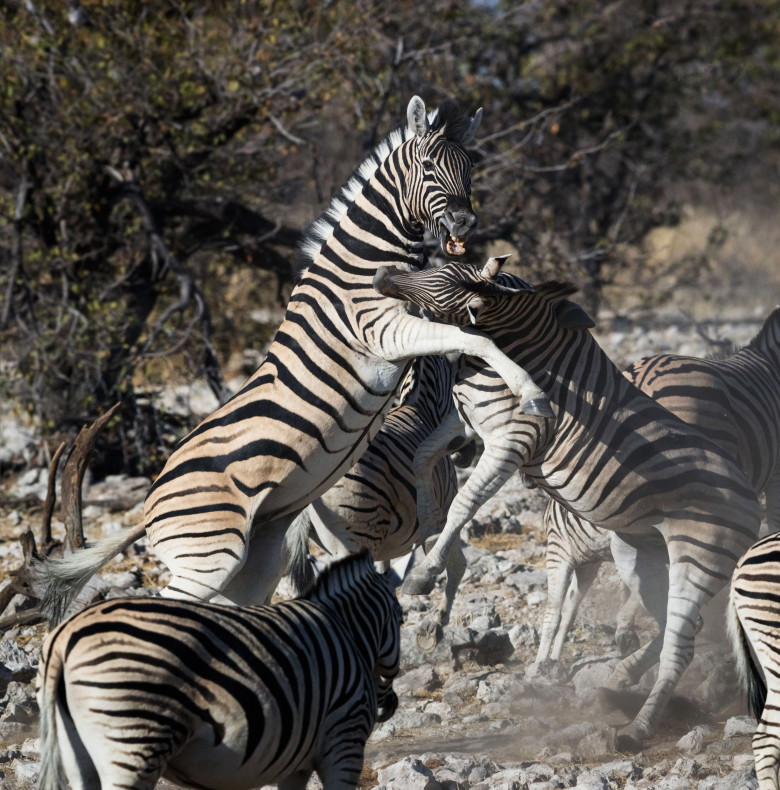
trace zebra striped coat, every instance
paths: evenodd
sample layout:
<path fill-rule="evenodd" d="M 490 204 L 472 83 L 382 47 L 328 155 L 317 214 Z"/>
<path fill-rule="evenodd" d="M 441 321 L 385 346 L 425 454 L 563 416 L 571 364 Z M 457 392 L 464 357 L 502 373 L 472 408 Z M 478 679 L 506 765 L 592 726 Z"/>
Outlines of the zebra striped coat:
<path fill-rule="evenodd" d="M 151 790 L 162 775 L 187 786 L 217 790 L 237 790 L 278 782 L 280 790 L 303 790 L 315 769 L 327 790 L 356 789 L 362 768 L 365 743 L 376 721 L 389 719 L 398 704 L 392 685 L 399 663 L 401 610 L 390 575 L 378 575 L 367 553 L 352 556 L 328 567 L 305 597 L 269 606 L 238 608 L 195 602 L 140 598 L 119 599 L 96 604 L 70 618 L 47 637 L 39 672 L 42 765 L 39 790 L 62 790 L 68 778 L 74 790 Z"/>
<path fill-rule="evenodd" d="M 75 593 L 99 567 L 146 532 L 151 547 L 173 575 L 162 595 L 242 604 L 268 601 L 286 566 L 285 533 L 292 519 L 308 504 L 332 486 L 360 458 L 379 428 L 412 357 L 463 352 L 485 357 L 532 412 L 549 408 L 546 397 L 521 368 L 504 356 L 486 336 L 410 315 L 408 305 L 380 296 L 371 285 L 378 266 L 389 262 L 408 270 L 424 265 L 423 234 L 426 229 L 441 239 L 442 246 L 449 254 L 459 254 L 476 220 L 469 201 L 471 161 L 463 146 L 472 140 L 482 113 L 470 119 L 446 101 L 430 123 L 422 100 L 415 96 L 408 106 L 408 126 L 391 134 L 362 164 L 328 210 L 309 230 L 303 250 L 309 264 L 293 292 L 283 321 L 263 363 L 230 401 L 218 409 L 180 442 L 146 496 L 143 524 L 126 535 L 119 535 L 63 560 L 47 560 L 42 571 L 47 590 L 43 606 L 54 622 L 63 616 Z"/>
<path fill-rule="evenodd" d="M 413 366 L 409 384 L 399 404 L 390 411 L 381 429 L 363 456 L 341 480 L 304 510 L 289 530 L 290 571 L 295 588 L 300 591 L 307 588 L 313 577 L 313 569 L 307 558 L 310 538 L 335 558 L 367 548 L 376 561 L 387 561 L 406 555 L 430 536 L 419 534 L 413 461 L 418 446 L 453 408 L 452 389 L 454 382 L 453 364 L 445 357 L 435 356 L 417 359 Z M 454 550 L 448 557 L 446 586 L 444 599 L 435 616 L 435 622 L 446 626 L 458 586 L 467 566 L 462 551 Z M 457 480 L 453 461 L 448 454 L 433 469 L 432 483 L 436 500 L 443 509 L 447 509 L 457 493 Z M 437 525 L 437 535 L 444 523 Z"/>
<path fill-rule="evenodd" d="M 715 441 L 731 456 L 746 475 L 757 495 L 765 493 L 767 522 L 770 532 L 780 531 L 780 308 L 775 308 L 749 344 L 726 358 L 716 360 L 670 355 L 652 356 L 637 360 L 623 374 L 654 400 Z M 610 533 L 580 518 L 552 499 L 546 510 L 548 598 L 536 662 L 559 659 L 564 639 L 582 598 L 592 583 L 601 562 L 612 557 Z M 665 562 L 665 556 L 652 560 L 643 555 L 633 559 L 631 568 L 618 568 L 633 593 L 619 614 L 616 641 L 625 655 L 633 641 L 630 629 L 640 598 L 637 592 L 644 578 Z M 655 547 L 665 554 L 665 547 Z"/>
<path fill-rule="evenodd" d="M 753 545 L 740 560 L 734 572 L 731 583 L 728 616 L 729 633 L 739 676 L 751 709 L 758 721 L 752 744 L 759 790 L 779 790 L 778 773 L 780 762 L 780 645 L 778 641 L 780 624 L 780 535 L 772 534 Z"/>
<path fill-rule="evenodd" d="M 700 608 L 726 583 L 738 559 L 758 535 L 761 513 L 751 484 L 722 448 L 646 396 L 620 373 L 587 330 L 567 328 L 552 308 L 576 290 L 571 284 L 551 282 L 533 288 L 517 278 L 498 274 L 501 261 L 492 258 L 484 268 L 446 265 L 430 272 L 383 271 L 377 282 L 384 293 L 408 298 L 439 316 L 463 317 L 475 294 L 483 300 L 477 325 L 531 374 L 550 397 L 556 412 L 555 419 L 528 418 L 517 411 L 515 398 L 489 369 L 475 359 L 463 358 L 454 391 L 460 419 L 480 434 L 486 447 L 469 481 L 460 491 L 448 513 L 444 531 L 405 587 L 410 593 L 429 590 L 463 524 L 512 473 L 518 469 L 551 496 L 600 527 L 620 532 L 626 544 L 633 547 L 662 536 L 669 554 L 669 571 L 658 577 L 655 595 L 665 603 L 664 627 L 658 638 L 621 662 L 610 681 L 616 686 L 633 684 L 655 661 L 662 643 L 658 678 L 638 715 L 618 736 L 619 749 L 636 749 L 657 730 L 659 718 L 682 673 L 692 659 Z M 447 423 L 421 447 L 443 445 L 462 428 Z M 417 495 L 422 529 L 433 510 L 423 480 Z"/>

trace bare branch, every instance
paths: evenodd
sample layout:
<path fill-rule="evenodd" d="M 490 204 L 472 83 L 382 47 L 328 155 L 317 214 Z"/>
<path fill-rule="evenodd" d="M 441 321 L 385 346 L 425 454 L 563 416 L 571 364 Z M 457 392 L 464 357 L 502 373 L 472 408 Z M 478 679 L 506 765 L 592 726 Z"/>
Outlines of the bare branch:
<path fill-rule="evenodd" d="M 56 475 L 58 468 L 60 459 L 64 451 L 67 446 L 67 442 L 61 442 L 53 456 L 49 464 L 48 473 L 47 492 L 43 507 L 42 522 L 42 546 L 44 555 L 48 553 L 48 547 L 52 545 L 51 521 L 56 499 Z"/>
<path fill-rule="evenodd" d="M 72 550 L 84 547 L 82 516 L 82 484 L 88 461 L 100 433 L 106 424 L 116 412 L 121 404 L 117 403 L 108 411 L 89 426 L 83 427 L 77 437 L 63 472 L 61 499 L 61 508 L 67 532 L 66 547 Z"/>

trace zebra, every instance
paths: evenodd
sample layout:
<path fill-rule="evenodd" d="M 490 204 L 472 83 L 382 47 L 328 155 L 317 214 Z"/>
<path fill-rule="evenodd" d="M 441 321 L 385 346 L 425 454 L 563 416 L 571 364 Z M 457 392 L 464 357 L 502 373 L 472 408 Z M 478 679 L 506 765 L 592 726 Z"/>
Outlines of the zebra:
<path fill-rule="evenodd" d="M 780 534 L 774 533 L 754 544 L 738 562 L 731 581 L 727 621 L 730 640 L 741 685 L 746 693 L 750 709 L 758 721 L 752 744 L 759 790 L 779 790 L 778 769 L 780 765 L 780 672 L 777 634 L 780 627 Z"/>
<path fill-rule="evenodd" d="M 634 684 L 660 658 L 658 677 L 641 710 L 616 738 L 619 750 L 638 750 L 657 730 L 659 719 L 682 673 L 691 661 L 700 608 L 726 583 L 740 556 L 755 541 L 760 525 L 760 507 L 750 482 L 720 446 L 652 400 L 621 374 L 588 331 L 572 319 L 573 309 L 564 310 L 565 321 L 552 308 L 577 290 L 571 283 L 550 281 L 535 287 L 500 271 L 503 259 L 492 259 L 482 268 L 467 264 L 411 273 L 387 268 L 377 273 L 376 284 L 381 293 L 411 300 L 436 316 L 465 322 L 474 316 L 474 300 L 482 302 L 475 321 L 507 354 L 523 365 L 550 397 L 557 415 L 550 419 L 519 414 L 516 399 L 480 361 L 463 357 L 455 380 L 456 417 L 446 420 L 420 447 L 414 467 L 423 475 L 418 482 L 418 509 L 423 531 L 435 515 L 424 473 L 426 463 L 466 426 L 481 435 L 486 449 L 447 513 L 445 528 L 421 564 L 408 577 L 403 589 L 415 594 L 429 591 L 465 521 L 518 469 L 535 484 L 582 517 L 603 528 L 618 531 L 627 555 L 662 536 L 668 553 L 669 568 L 652 579 L 652 589 L 641 589 L 643 603 L 663 625 L 659 636 L 619 663 L 609 682 L 615 688 Z"/>
<path fill-rule="evenodd" d="M 336 558 L 364 548 L 369 549 L 375 561 L 388 561 L 406 555 L 419 545 L 425 545 L 426 535 L 420 535 L 417 516 L 416 491 L 413 462 L 417 447 L 453 408 L 452 391 L 454 384 L 454 364 L 442 355 L 416 359 L 397 405 L 390 411 L 379 432 L 361 458 L 343 478 L 305 509 L 292 525 L 287 536 L 291 575 L 294 588 L 301 591 L 311 583 L 313 568 L 307 557 L 310 538 Z M 431 620 L 424 623 L 417 636 L 421 647 L 430 647 L 431 632 L 435 633 L 448 623 L 453 601 L 466 567 L 466 561 L 459 545 L 448 556 L 446 586 L 443 601 Z M 436 499 L 442 509 L 447 509 L 457 493 L 455 466 L 450 455 L 445 455 L 434 468 L 432 481 Z M 444 526 L 437 524 L 436 533 Z"/>
<path fill-rule="evenodd" d="M 766 319 L 756 336 L 743 348 L 722 359 L 707 359 L 665 354 L 646 357 L 634 362 L 623 374 L 645 393 L 688 423 L 695 426 L 725 449 L 745 474 L 757 495 L 765 493 L 767 526 L 770 532 L 780 531 L 780 308 L 775 308 Z M 602 561 L 611 559 L 610 533 L 584 520 L 554 500 L 549 500 L 544 517 L 547 539 L 548 598 L 535 665 L 559 660 L 563 642 L 582 598 L 590 587 Z M 639 596 L 633 591 L 618 614 L 616 641 L 624 656 L 638 646 L 632 625 L 640 604 Z M 628 570 L 622 573 L 635 589 L 641 579 L 631 579 Z M 665 553 L 665 546 L 661 543 L 655 549 Z M 637 568 L 641 576 L 643 568 L 641 564 Z"/>
<path fill-rule="evenodd" d="M 218 790 L 236 790 L 278 782 L 279 790 L 303 790 L 313 770 L 319 774 L 325 790 L 356 789 L 362 768 L 365 744 L 375 724 L 391 718 L 399 702 L 391 684 L 399 671 L 401 610 L 394 587 L 401 581 L 394 572 L 377 574 L 367 551 L 328 565 L 305 596 L 271 605 L 241 608 L 194 601 L 123 597 L 95 604 L 69 618 L 46 637 L 38 677 L 38 697 L 41 714 L 41 757 L 40 790 L 61 790 L 69 779 L 73 788 L 112 790 L 152 790 L 161 776 L 188 786 Z"/>
<path fill-rule="evenodd" d="M 286 568 L 285 534 L 294 517 L 353 467 L 379 429 L 412 357 L 463 352 L 484 357 L 505 379 L 529 413 L 551 413 L 547 397 L 521 368 L 503 355 L 487 337 L 477 331 L 434 323 L 411 314 L 408 304 L 380 296 L 371 285 L 379 265 L 392 263 L 408 270 L 425 266 L 424 231 L 436 236 L 446 254 L 461 255 L 477 220 L 469 202 L 471 162 L 466 150 L 481 122 L 481 109 L 470 119 L 449 99 L 429 118 L 421 98 L 414 96 L 407 107 L 407 125 L 393 132 L 369 154 L 320 218 L 308 229 L 300 251 L 307 266 L 293 291 L 282 322 L 262 364 L 233 397 L 206 418 L 177 445 L 146 495 L 142 524 L 63 559 L 46 560 L 40 567 L 44 610 L 52 623 L 61 620 L 82 585 L 110 559 L 145 534 L 158 558 L 172 573 L 163 596 L 239 604 L 267 602 Z"/>

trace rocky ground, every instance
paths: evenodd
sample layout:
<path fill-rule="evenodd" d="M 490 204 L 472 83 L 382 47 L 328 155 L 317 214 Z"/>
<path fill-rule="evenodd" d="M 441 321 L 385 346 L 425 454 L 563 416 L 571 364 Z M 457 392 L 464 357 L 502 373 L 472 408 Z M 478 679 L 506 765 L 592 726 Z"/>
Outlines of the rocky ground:
<path fill-rule="evenodd" d="M 737 689 L 732 662 L 723 631 L 723 594 L 708 607 L 693 664 L 688 668 L 654 740 L 639 754 L 619 754 L 614 747 L 616 730 L 632 718 L 652 683 L 652 676 L 618 698 L 606 698 L 601 689 L 619 656 L 613 643 L 614 616 L 621 599 L 620 585 L 611 565 L 603 566 L 564 649 L 562 669 L 553 679 L 525 676 L 535 654 L 546 596 L 542 518 L 545 500 L 514 477 L 496 498 L 487 503 L 469 526 L 467 552 L 469 566 L 445 638 L 431 654 L 418 650 L 416 630 L 432 609 L 429 598 L 400 595 L 407 618 L 403 627 L 403 674 L 396 683 L 400 704 L 396 716 L 376 729 L 369 743 L 361 787 L 394 790 L 540 790 L 565 787 L 730 790 L 756 787 L 750 741 L 755 726 Z M 37 713 L 33 680 L 45 626 L 33 625 L 6 631 L 0 640 L 0 786 L 10 790 L 34 788 L 38 769 Z M 36 466 L 35 441 L 22 424 L 9 417 L 0 422 L 4 464 L 15 463 L 16 471 L 3 477 L 0 498 L 0 587 L 23 558 L 18 538 L 29 525 L 38 532 L 46 479 L 46 468 Z M 650 353 L 668 352 L 707 355 L 714 350 L 691 326 L 660 322 L 651 326 L 614 321 L 600 338 L 618 365 Z M 148 480 L 109 477 L 85 489 L 85 532 L 92 540 L 138 522 Z M 140 542 L 109 566 L 92 591 L 111 596 L 164 585 L 167 573 Z M 708 328 L 708 334 L 742 345 L 756 332 L 760 321 L 741 321 Z M 648 617 L 638 623 L 643 642 L 653 631 Z M 30 604 L 18 595 L 5 614 Z"/>

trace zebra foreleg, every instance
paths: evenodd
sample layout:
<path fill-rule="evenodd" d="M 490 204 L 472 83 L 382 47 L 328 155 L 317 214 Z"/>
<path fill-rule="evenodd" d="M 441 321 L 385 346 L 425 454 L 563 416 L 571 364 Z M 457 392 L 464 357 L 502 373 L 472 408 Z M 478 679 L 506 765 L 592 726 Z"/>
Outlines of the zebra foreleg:
<path fill-rule="evenodd" d="M 410 573 L 402 589 L 409 594 L 429 594 L 435 585 L 436 577 L 444 570 L 453 542 L 458 540 L 462 528 L 475 514 L 481 505 L 490 499 L 503 485 L 520 464 L 516 451 L 516 446 L 510 443 L 510 447 L 503 447 L 501 443 L 486 444 L 485 449 L 477 465 L 469 478 L 456 496 L 448 512 L 445 528 L 421 564 Z"/>
<path fill-rule="evenodd" d="M 554 638 L 558 634 L 567 593 L 571 591 L 572 576 L 574 571 L 574 565 L 570 558 L 566 561 L 562 561 L 551 564 L 548 545 L 547 576 L 547 601 L 541 629 L 540 642 L 535 661 L 532 667 L 537 667 L 549 659 Z"/>
<path fill-rule="evenodd" d="M 443 628 L 449 623 L 454 600 L 467 566 L 466 560 L 460 541 L 454 541 L 447 560 L 445 589 L 443 598 L 432 619 L 423 621 L 418 629 L 416 640 L 419 649 L 424 652 L 432 652 L 443 637 Z"/>
<path fill-rule="evenodd" d="M 431 541 L 438 540 L 442 527 L 446 520 L 437 500 L 434 482 L 434 471 L 436 464 L 450 452 L 453 447 L 460 447 L 468 436 L 457 412 L 453 409 L 427 438 L 419 444 L 414 456 L 413 465 L 417 488 L 416 501 L 421 543 L 427 552 L 431 547 Z"/>
<path fill-rule="evenodd" d="M 635 629 L 635 623 L 638 612 L 642 608 L 641 599 L 633 591 L 628 591 L 628 596 L 621 607 L 616 618 L 616 625 L 615 642 L 622 657 L 626 657 L 640 648 L 639 638 Z"/>
<path fill-rule="evenodd" d="M 502 352 L 488 336 L 469 327 L 463 328 L 433 322 L 407 314 L 401 317 L 394 323 L 392 336 L 388 333 L 376 338 L 372 344 L 373 349 L 381 349 L 381 356 L 388 361 L 396 363 L 420 356 L 463 354 L 480 358 L 502 378 L 510 390 L 520 401 L 522 411 L 527 414 L 545 417 L 554 417 L 549 398 L 524 369 Z"/>
<path fill-rule="evenodd" d="M 564 641 L 572 625 L 582 599 L 595 581 L 601 562 L 595 562 L 575 567 L 560 613 L 559 622 L 550 654 L 551 661 L 559 661 Z"/>

